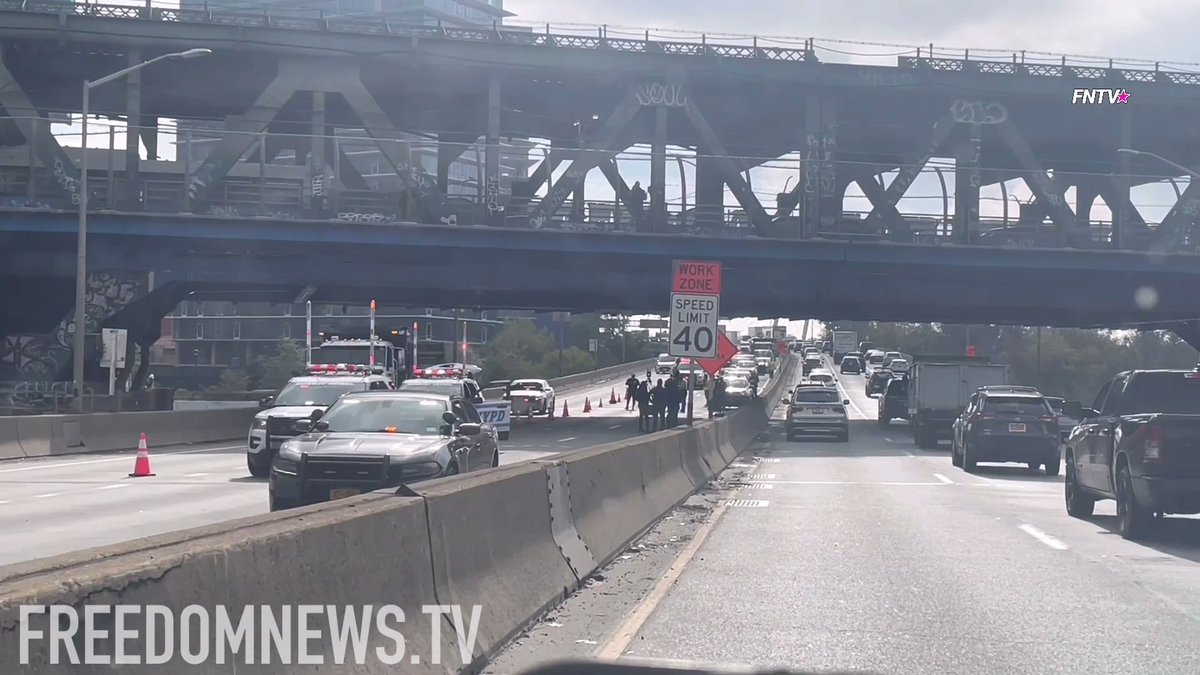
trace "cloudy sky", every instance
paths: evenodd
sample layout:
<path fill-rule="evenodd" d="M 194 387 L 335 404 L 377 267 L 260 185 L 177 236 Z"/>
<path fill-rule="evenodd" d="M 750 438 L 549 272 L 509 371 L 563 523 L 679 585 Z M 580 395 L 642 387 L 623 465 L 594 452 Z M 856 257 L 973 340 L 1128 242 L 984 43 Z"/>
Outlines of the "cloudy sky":
<path fill-rule="evenodd" d="M 861 0 L 854 2 L 795 0 L 506 0 L 505 7 L 516 14 L 512 24 L 553 23 L 555 31 L 595 32 L 592 26 L 606 25 L 610 34 L 642 35 L 645 29 L 665 38 L 688 39 L 688 33 L 738 35 L 772 36 L 777 46 L 814 37 L 821 60 L 889 65 L 909 46 L 934 44 L 936 52 L 950 54 L 969 48 L 974 56 L 1011 54 L 1026 49 L 1028 60 L 1058 61 L 1058 54 L 1068 54 L 1078 64 L 1111 58 L 1134 67 L 1147 67 L 1143 62 L 1170 61 L 1174 70 L 1200 71 L 1200 52 L 1194 35 L 1200 0 L 1008 0 L 1004 2 L 964 2 L 960 0 Z M 900 206 L 903 212 L 941 213 L 941 188 L 934 173 L 919 177 Z M 1132 197 L 1148 221 L 1160 220 L 1174 201 L 1174 189 L 1166 184 L 1136 187 Z M 755 169 L 751 176 L 754 190 L 767 205 L 794 170 Z M 981 214 L 998 217 L 1003 211 L 1001 191 L 994 186 L 982 190 Z M 646 160 L 630 158 L 621 163 L 628 180 L 648 181 L 649 169 Z M 610 199 L 613 193 L 601 175 L 589 175 L 587 190 L 589 199 Z M 1017 201 L 1028 201 L 1031 192 L 1018 180 L 1008 184 L 1010 214 L 1015 215 Z M 680 202 L 680 182 L 673 163 L 668 168 L 667 196 L 670 202 Z M 847 193 L 847 211 L 870 210 L 869 204 L 854 185 Z M 1103 219 L 1110 217 L 1102 202 L 1097 202 L 1092 218 Z M 686 183 L 695 186 L 689 168 L 684 168 Z M 950 173 L 949 192 L 953 195 L 953 177 Z M 688 202 L 695 198 L 691 187 Z M 1073 189 L 1066 196 L 1073 201 Z"/>

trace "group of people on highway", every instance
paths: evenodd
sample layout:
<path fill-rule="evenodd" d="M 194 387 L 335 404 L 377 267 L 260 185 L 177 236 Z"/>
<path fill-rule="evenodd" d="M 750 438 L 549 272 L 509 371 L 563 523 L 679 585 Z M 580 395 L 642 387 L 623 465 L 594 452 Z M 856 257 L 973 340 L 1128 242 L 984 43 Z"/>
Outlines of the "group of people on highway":
<path fill-rule="evenodd" d="M 679 415 L 687 412 L 688 398 L 692 385 L 689 377 L 681 374 L 679 360 L 667 378 L 658 378 L 655 382 L 652 371 L 647 369 L 644 380 L 632 374 L 626 381 L 626 410 L 637 410 L 639 414 L 638 432 L 646 433 L 673 428 L 679 424 Z M 724 383 L 721 377 L 709 378 L 705 390 L 710 419 L 715 412 L 724 411 Z"/>

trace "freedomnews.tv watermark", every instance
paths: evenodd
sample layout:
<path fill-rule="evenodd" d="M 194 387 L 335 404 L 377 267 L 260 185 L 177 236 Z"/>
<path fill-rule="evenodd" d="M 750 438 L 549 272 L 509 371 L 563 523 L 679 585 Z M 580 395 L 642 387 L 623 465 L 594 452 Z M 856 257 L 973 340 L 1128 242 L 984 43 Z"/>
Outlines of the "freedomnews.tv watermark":
<path fill-rule="evenodd" d="M 86 605 L 82 611 L 67 605 L 21 605 L 19 665 L 30 665 L 32 659 L 54 665 L 160 665 L 179 660 L 191 665 L 223 664 L 339 665 L 377 663 L 384 665 L 442 663 L 442 623 L 449 619 L 456 635 L 461 664 L 472 661 L 482 606 L 473 604 L 467 612 L 460 605 L 425 605 L 420 611 L 429 617 L 427 635 L 409 635 L 419 645 L 430 645 L 428 655 L 406 650 L 405 613 L 398 605 L 331 605 L 248 605 L 232 611 L 223 606 L 189 605 L 180 611 L 161 605 Z"/>

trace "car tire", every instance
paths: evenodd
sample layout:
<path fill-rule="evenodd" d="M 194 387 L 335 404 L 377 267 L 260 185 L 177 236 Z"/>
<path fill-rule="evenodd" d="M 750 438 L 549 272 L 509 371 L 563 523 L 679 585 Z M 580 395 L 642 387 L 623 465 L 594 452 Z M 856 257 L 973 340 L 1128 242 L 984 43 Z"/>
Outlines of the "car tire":
<path fill-rule="evenodd" d="M 963 463 L 962 455 L 960 452 L 957 442 L 952 437 L 951 446 L 951 454 L 952 466 L 957 467 L 962 467 Z"/>
<path fill-rule="evenodd" d="M 1142 539 L 1148 534 L 1154 523 L 1154 513 L 1139 503 L 1132 489 L 1132 482 L 1128 466 L 1122 466 L 1118 471 L 1116 486 L 1117 490 L 1117 510 L 1118 530 L 1122 537 L 1128 540 L 1135 540 Z"/>
<path fill-rule="evenodd" d="M 1055 453 L 1054 457 L 1043 464 L 1042 467 L 1046 476 L 1057 476 L 1061 471 L 1061 457 L 1059 453 Z"/>
<path fill-rule="evenodd" d="M 1064 498 L 1066 510 L 1069 516 L 1077 518 L 1086 518 L 1093 515 L 1096 499 L 1084 493 L 1078 482 L 1078 477 L 1075 471 L 1074 463 L 1068 455 L 1066 463 L 1066 474 L 1064 482 Z"/>
<path fill-rule="evenodd" d="M 964 444 L 962 450 L 963 448 L 962 466 L 965 472 L 972 473 L 976 472 L 978 467 L 977 462 L 971 449 L 969 444 Z"/>
<path fill-rule="evenodd" d="M 274 512 L 297 508 L 301 505 L 298 500 L 276 498 L 273 494 L 269 494 L 269 511 Z"/>
<path fill-rule="evenodd" d="M 265 453 L 247 454 L 247 467 L 250 474 L 256 478 L 269 478 L 271 462 L 270 453 Z"/>
<path fill-rule="evenodd" d="M 502 431 L 498 433 L 498 440 L 508 440 L 510 436 L 510 431 Z"/>
<path fill-rule="evenodd" d="M 498 467 L 500 464 L 500 453 L 498 448 L 494 453 L 491 465 L 492 468 Z"/>

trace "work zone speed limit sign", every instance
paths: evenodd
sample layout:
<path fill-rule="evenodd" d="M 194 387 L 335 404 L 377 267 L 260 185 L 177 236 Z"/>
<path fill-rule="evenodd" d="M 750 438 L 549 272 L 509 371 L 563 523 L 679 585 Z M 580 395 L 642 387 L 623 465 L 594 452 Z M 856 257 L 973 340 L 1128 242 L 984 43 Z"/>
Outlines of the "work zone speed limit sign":
<path fill-rule="evenodd" d="M 671 297 L 671 305 L 669 319 L 669 355 L 677 357 L 700 358 L 715 358 L 717 351 L 720 312 L 719 307 L 720 296 L 673 293 Z"/>

